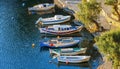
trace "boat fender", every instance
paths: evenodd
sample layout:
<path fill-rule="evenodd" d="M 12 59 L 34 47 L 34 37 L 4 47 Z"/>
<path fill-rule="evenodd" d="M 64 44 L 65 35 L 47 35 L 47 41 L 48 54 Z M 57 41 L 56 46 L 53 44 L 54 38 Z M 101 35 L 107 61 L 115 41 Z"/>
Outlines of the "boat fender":
<path fill-rule="evenodd" d="M 69 64 L 69 61 L 67 59 L 66 64 Z"/>
<path fill-rule="evenodd" d="M 52 43 L 50 43 L 50 46 L 54 46 L 54 44 Z"/>
<path fill-rule="evenodd" d="M 57 36 L 57 39 L 61 38 L 59 37 L 61 36 Z"/>
<path fill-rule="evenodd" d="M 43 26 L 42 21 L 39 22 L 41 26 L 42 24 Z"/>

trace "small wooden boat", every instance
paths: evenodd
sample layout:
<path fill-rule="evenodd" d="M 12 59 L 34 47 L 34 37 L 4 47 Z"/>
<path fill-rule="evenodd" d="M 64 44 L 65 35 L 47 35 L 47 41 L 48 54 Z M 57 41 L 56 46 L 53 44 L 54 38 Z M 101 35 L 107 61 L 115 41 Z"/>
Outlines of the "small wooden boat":
<path fill-rule="evenodd" d="M 87 48 L 66 48 L 62 49 L 49 49 L 51 55 L 52 54 L 63 55 L 68 55 L 66 56 L 71 55 L 75 55 L 84 54 L 86 52 Z"/>
<path fill-rule="evenodd" d="M 72 63 L 77 63 L 88 62 L 90 60 L 90 56 L 58 56 L 57 58 L 59 62 Z"/>
<path fill-rule="evenodd" d="M 30 7 L 29 6 L 28 11 L 44 11 L 49 10 L 55 7 L 55 5 L 54 4 L 44 3 L 43 4 L 39 4 L 32 7 Z"/>
<path fill-rule="evenodd" d="M 59 35 L 65 35 L 75 33 L 81 31 L 83 27 L 83 25 L 79 26 L 75 26 L 67 25 L 55 25 L 46 27 L 42 28 L 39 28 L 41 34 L 42 33 L 48 34 Z"/>
<path fill-rule="evenodd" d="M 74 39 L 71 37 L 66 37 L 62 38 L 63 37 L 59 38 L 51 39 L 46 42 L 40 42 L 40 47 L 44 47 L 55 48 L 62 48 L 74 46 L 78 44 L 80 40 L 76 39 Z"/>
<path fill-rule="evenodd" d="M 58 15 L 53 16 L 55 17 L 46 18 L 42 18 L 40 17 L 36 22 L 37 25 L 38 23 L 42 25 L 46 25 L 57 24 L 66 22 L 70 20 L 71 16 L 67 15 L 69 16 Z"/>

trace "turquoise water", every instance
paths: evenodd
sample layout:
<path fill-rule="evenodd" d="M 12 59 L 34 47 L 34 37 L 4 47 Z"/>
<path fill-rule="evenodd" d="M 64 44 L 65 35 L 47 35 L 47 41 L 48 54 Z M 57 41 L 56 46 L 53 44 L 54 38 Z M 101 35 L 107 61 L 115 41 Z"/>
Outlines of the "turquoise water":
<path fill-rule="evenodd" d="M 90 69 L 89 67 L 85 67 L 78 65 L 58 65 L 58 64 L 55 58 L 54 63 L 50 63 L 49 60 L 51 60 L 48 49 L 46 48 L 43 49 L 45 50 L 40 51 L 39 45 L 39 41 L 41 40 L 39 31 L 35 26 L 35 22 L 40 16 L 45 17 L 49 17 L 54 15 L 55 14 L 62 14 L 64 13 L 59 10 L 58 9 L 57 13 L 52 14 L 40 15 L 29 15 L 27 9 L 28 6 L 31 6 L 38 3 L 42 3 L 46 1 L 44 0 L 35 0 L 31 1 L 31 0 L 24 2 L 26 3 L 24 7 L 22 5 L 23 1 L 22 3 L 21 0 L 0 0 L 0 69 Z M 34 43 L 35 44 L 35 48 L 32 48 L 32 44 Z M 93 66 L 92 69 L 96 69 L 96 66 Z M 49 2 L 51 2 L 50 0 Z"/>

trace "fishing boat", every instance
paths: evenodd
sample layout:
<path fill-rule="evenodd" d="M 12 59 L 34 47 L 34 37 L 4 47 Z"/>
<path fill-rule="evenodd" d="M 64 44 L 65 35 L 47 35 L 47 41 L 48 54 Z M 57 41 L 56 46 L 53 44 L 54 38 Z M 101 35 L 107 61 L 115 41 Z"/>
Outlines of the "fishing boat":
<path fill-rule="evenodd" d="M 63 37 L 59 38 L 54 38 L 49 40 L 45 42 L 46 41 L 40 42 L 40 47 L 44 47 L 55 48 L 64 48 L 74 46 L 78 44 L 80 40 L 76 39 L 74 39 L 71 37 L 66 37 L 62 38 Z"/>
<path fill-rule="evenodd" d="M 84 25 L 79 26 L 75 26 L 67 25 L 55 25 L 46 27 L 42 28 L 39 28 L 41 34 L 44 34 L 42 33 L 47 34 L 60 35 L 65 35 L 74 33 L 79 32 L 82 30 L 83 26 Z"/>
<path fill-rule="evenodd" d="M 64 23 L 70 20 L 71 16 L 67 15 L 67 16 L 60 15 L 56 15 L 53 17 L 45 18 L 41 18 L 41 17 L 37 20 L 35 24 L 47 25 L 56 24 Z"/>
<path fill-rule="evenodd" d="M 44 3 L 43 4 L 39 4 L 32 7 L 30 7 L 29 6 L 28 11 L 44 11 L 49 10 L 55 7 L 55 5 L 54 4 Z"/>
<path fill-rule="evenodd" d="M 59 62 L 72 63 L 77 63 L 88 62 L 90 60 L 90 56 L 58 56 L 57 58 Z"/>
<path fill-rule="evenodd" d="M 51 55 L 52 54 L 63 55 L 67 56 L 69 55 L 72 56 L 70 55 L 75 55 L 84 54 L 86 52 L 87 48 L 64 48 L 62 49 L 49 49 Z"/>

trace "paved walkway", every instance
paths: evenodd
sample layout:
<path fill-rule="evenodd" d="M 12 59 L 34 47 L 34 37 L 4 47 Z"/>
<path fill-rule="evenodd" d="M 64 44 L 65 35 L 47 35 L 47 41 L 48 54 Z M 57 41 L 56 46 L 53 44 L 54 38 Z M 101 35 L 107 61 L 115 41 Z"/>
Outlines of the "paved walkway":
<path fill-rule="evenodd" d="M 109 15 L 111 15 L 112 11 L 112 10 L 111 6 L 105 4 L 105 0 L 96 0 L 101 3 L 102 10 L 103 8 L 105 12 Z"/>
<path fill-rule="evenodd" d="M 76 13 L 78 10 L 79 12 L 79 9 L 77 5 L 79 5 L 77 4 L 81 2 L 81 0 L 73 0 L 75 1 L 71 0 L 59 0 L 60 2 L 63 6 L 63 7 L 67 7 L 72 10 Z M 109 22 L 107 22 L 106 18 L 102 15 L 100 15 L 100 18 L 99 23 L 101 23 L 101 25 L 104 29 L 108 30 L 112 28 L 116 28 L 113 26 L 111 26 Z M 101 5 L 104 11 L 109 15 L 111 15 L 111 7 L 107 5 L 104 4 L 104 0 L 98 0 L 96 1 L 101 2 Z"/>
<path fill-rule="evenodd" d="M 112 29 L 116 27 L 112 26 L 109 22 L 107 22 L 106 18 L 102 15 L 100 15 L 100 22 L 102 27 L 103 25 L 104 29 L 109 29 L 107 30 Z M 112 69 L 112 62 L 111 61 L 107 61 L 106 57 L 103 58 L 104 63 L 97 68 L 98 69 Z M 105 5 L 104 2 L 105 4 L 105 0 L 98 0 L 96 1 L 101 2 L 102 9 L 110 16 L 112 12 L 110 11 L 112 10 L 111 6 Z"/>
<path fill-rule="evenodd" d="M 67 7 L 75 12 L 77 12 L 79 10 L 77 5 L 79 5 L 77 4 L 81 2 L 81 0 L 59 0 L 63 5 L 63 7 Z"/>
<path fill-rule="evenodd" d="M 70 9 L 73 10 L 74 12 L 79 11 L 77 4 L 78 5 L 78 3 L 80 3 L 81 0 L 74 0 L 74 1 L 73 0 L 59 0 L 63 4 L 63 7 L 68 7 Z M 101 26 L 105 29 L 109 30 L 109 29 L 116 28 L 114 26 L 111 25 L 110 24 L 109 22 L 107 22 L 106 18 L 103 15 L 100 15 L 100 20 L 99 21 L 101 23 Z M 97 0 L 98 2 L 101 2 L 102 9 L 110 16 L 112 12 L 111 12 L 111 10 L 112 9 L 111 6 L 105 5 L 104 2 L 105 0 Z M 112 62 L 108 62 L 108 61 L 107 62 L 105 57 L 103 59 L 104 60 L 104 63 L 97 68 L 97 69 L 112 69 Z M 77 3 L 77 2 L 79 2 Z"/>
<path fill-rule="evenodd" d="M 105 56 L 103 59 L 104 63 L 97 68 L 98 69 L 112 69 L 112 62 L 108 61 L 107 60 Z"/>
<path fill-rule="evenodd" d="M 101 13 L 100 18 L 100 22 L 102 27 L 103 25 L 104 29 L 109 29 L 107 30 L 112 29 L 116 29 L 116 27 L 109 23 L 103 15 Z M 101 5 L 102 9 L 106 12 L 104 13 L 107 13 L 108 16 L 111 17 L 112 9 L 112 7 L 108 5 L 105 4 L 105 0 L 96 0 L 101 3 Z"/>

